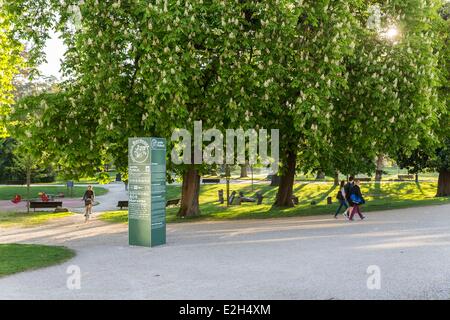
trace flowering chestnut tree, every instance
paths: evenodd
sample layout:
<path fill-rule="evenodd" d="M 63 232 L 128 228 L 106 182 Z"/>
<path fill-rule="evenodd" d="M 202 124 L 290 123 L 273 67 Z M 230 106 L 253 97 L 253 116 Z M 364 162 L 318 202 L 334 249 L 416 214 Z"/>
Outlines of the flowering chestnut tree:
<path fill-rule="evenodd" d="M 175 128 L 192 128 L 194 121 L 202 120 L 206 128 L 254 128 L 252 113 L 253 103 L 267 100 L 266 84 L 274 80 L 267 77 L 260 79 L 266 53 L 275 24 L 280 22 L 288 1 L 186 1 L 68 1 L 53 1 L 49 4 L 58 15 L 53 21 L 68 47 L 63 66 L 64 75 L 69 79 L 64 85 L 65 96 L 64 111 L 50 112 L 53 125 L 62 128 L 61 134 L 53 133 L 50 139 L 55 140 L 55 145 L 64 145 L 64 156 L 60 156 L 65 165 L 81 169 L 97 154 L 96 160 L 101 161 L 99 157 L 112 156 L 119 170 L 125 171 L 127 166 L 127 138 L 135 136 L 161 136 L 169 139 Z M 184 216 L 199 214 L 198 200 L 200 175 L 205 166 L 188 164 L 176 167 L 183 177 L 181 209 L 179 215 Z M 25 7 L 30 4 L 25 0 L 21 0 Z"/>

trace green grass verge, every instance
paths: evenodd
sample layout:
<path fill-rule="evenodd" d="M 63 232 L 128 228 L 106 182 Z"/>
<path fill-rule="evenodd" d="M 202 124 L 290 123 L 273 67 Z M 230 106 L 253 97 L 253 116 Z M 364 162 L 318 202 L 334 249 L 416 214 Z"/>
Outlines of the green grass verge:
<path fill-rule="evenodd" d="M 44 192 L 47 194 L 51 194 L 55 195 L 62 191 L 67 198 L 71 195 L 67 188 L 63 186 L 40 185 L 38 186 L 31 186 L 30 190 L 30 194 L 31 198 L 39 198 L 39 192 Z M 27 186 L 0 186 L 0 200 L 12 200 L 17 193 L 23 197 L 21 198 L 26 198 L 27 194 Z M 73 189 L 73 197 L 77 198 L 81 198 L 86 190 L 86 186 L 75 186 Z M 104 195 L 109 191 L 104 188 L 97 186 L 93 186 L 96 196 Z"/>
<path fill-rule="evenodd" d="M 16 273 L 45 267 L 62 263 L 70 259 L 75 256 L 75 252 L 72 250 L 62 246 L 52 246 L 23 244 L 0 244 L 0 277 Z"/>
<path fill-rule="evenodd" d="M 331 184 L 302 183 L 295 185 L 294 192 L 299 198 L 300 204 L 293 208 L 282 209 L 272 207 L 278 188 L 267 185 L 253 185 L 255 190 L 251 191 L 251 185 L 241 184 L 231 186 L 231 190 L 243 191 L 246 196 L 252 196 L 259 190 L 264 196 L 263 204 L 258 206 L 251 203 L 244 203 L 239 206 L 232 206 L 228 207 L 217 203 L 217 192 L 220 188 L 225 190 L 225 185 L 202 185 L 200 193 L 201 215 L 197 217 L 181 219 L 176 216 L 178 207 L 167 208 L 167 222 L 177 222 L 207 220 L 245 219 L 258 218 L 268 218 L 333 214 L 337 208 L 335 196 L 338 189 Z M 450 198 L 435 198 L 437 184 L 428 182 L 419 184 L 406 182 L 402 183 L 395 183 L 377 184 L 373 183 L 363 184 L 361 188 L 367 202 L 362 208 L 363 212 L 394 209 L 450 203 Z M 128 219 L 128 210 L 106 212 L 99 217 L 103 220 L 114 223 L 126 223 Z M 167 186 L 167 199 L 180 198 L 180 186 Z M 327 205 L 326 199 L 330 196 L 333 200 L 333 205 Z M 313 200 L 318 204 L 310 205 Z"/>
<path fill-rule="evenodd" d="M 31 227 L 42 224 L 46 223 L 48 220 L 61 218 L 73 215 L 73 213 L 69 212 L 65 212 L 57 213 L 45 211 L 40 212 L 21 213 L 0 212 L 0 227 Z"/>

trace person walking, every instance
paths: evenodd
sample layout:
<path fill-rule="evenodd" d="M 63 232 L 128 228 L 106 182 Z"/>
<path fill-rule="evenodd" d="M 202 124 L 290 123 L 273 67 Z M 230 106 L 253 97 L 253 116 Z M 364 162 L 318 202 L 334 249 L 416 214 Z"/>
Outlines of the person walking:
<path fill-rule="evenodd" d="M 345 185 L 343 194 L 345 199 L 348 206 L 346 210 L 345 210 L 343 214 L 345 218 L 349 219 L 350 211 L 352 210 L 352 206 L 351 208 L 349 200 L 350 196 L 350 192 L 354 185 L 354 178 L 355 177 L 351 176 L 348 178 L 348 182 Z"/>
<path fill-rule="evenodd" d="M 360 180 L 357 179 L 354 184 L 350 192 L 349 202 L 352 207 L 352 210 L 349 219 L 351 222 L 356 212 L 358 214 L 361 220 L 365 219 L 365 216 L 363 216 L 360 209 L 360 205 L 364 204 L 365 202 L 360 189 Z"/>
<path fill-rule="evenodd" d="M 348 205 L 346 198 L 345 186 L 345 182 L 346 181 L 342 180 L 336 197 L 339 201 L 340 204 L 334 216 L 335 219 L 337 219 L 338 214 L 339 214 L 342 207 L 345 207 L 345 211 L 344 211 L 343 215 L 346 216 L 346 213 L 349 206 Z"/>
<path fill-rule="evenodd" d="M 89 185 L 87 190 L 85 192 L 82 199 L 85 203 L 85 222 L 87 222 L 89 220 L 90 216 L 92 213 L 92 207 L 94 202 L 95 196 L 93 189 L 91 185 Z"/>

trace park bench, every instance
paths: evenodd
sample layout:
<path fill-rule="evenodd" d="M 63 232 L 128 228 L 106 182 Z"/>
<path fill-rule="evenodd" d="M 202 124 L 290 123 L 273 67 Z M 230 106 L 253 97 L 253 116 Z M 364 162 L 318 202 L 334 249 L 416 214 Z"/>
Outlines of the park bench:
<path fill-rule="evenodd" d="M 398 175 L 398 179 L 401 181 L 408 180 L 414 180 L 415 176 L 413 175 L 409 175 L 409 174 L 407 175 Z"/>
<path fill-rule="evenodd" d="M 46 202 L 36 201 L 31 201 L 29 204 L 29 208 L 31 208 L 35 210 L 37 208 L 55 208 L 60 207 L 62 206 L 62 202 L 58 201 L 50 201 Z"/>
<path fill-rule="evenodd" d="M 242 191 L 237 196 L 236 191 L 233 191 L 229 198 L 228 203 L 230 205 L 240 205 L 244 202 L 255 203 L 260 206 L 262 203 L 263 198 L 264 198 L 260 192 L 256 193 L 255 197 L 245 197 Z M 223 198 L 223 190 L 219 190 L 219 201 L 221 204 L 224 199 Z M 222 198 L 221 196 L 222 193 Z"/>
<path fill-rule="evenodd" d="M 166 202 L 166 207 L 173 205 L 178 205 L 180 201 L 179 197 L 178 199 L 174 199 L 168 200 Z M 122 210 L 124 208 L 128 208 L 129 204 L 128 201 L 118 201 L 117 207 L 118 207 Z"/>
<path fill-rule="evenodd" d="M 216 184 L 220 183 L 220 178 L 203 178 L 202 181 L 203 184 L 209 184 L 207 183 Z"/>
<path fill-rule="evenodd" d="M 120 209 L 121 211 L 124 207 L 128 208 L 128 201 L 118 201 L 117 207 L 121 208 Z"/>
<path fill-rule="evenodd" d="M 166 202 L 166 207 L 173 205 L 175 206 L 179 204 L 180 200 L 179 197 L 178 199 L 174 199 L 168 200 Z"/>
<path fill-rule="evenodd" d="M 362 178 L 355 178 L 355 180 L 360 180 L 362 182 L 368 182 L 372 180 L 373 179 L 368 177 L 364 177 Z"/>

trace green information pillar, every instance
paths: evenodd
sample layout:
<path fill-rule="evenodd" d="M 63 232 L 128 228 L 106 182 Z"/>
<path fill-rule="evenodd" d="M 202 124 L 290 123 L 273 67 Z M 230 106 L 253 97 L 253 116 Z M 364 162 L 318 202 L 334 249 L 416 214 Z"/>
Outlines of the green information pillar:
<path fill-rule="evenodd" d="M 150 247 L 166 243 L 166 223 L 165 219 L 166 215 L 165 211 L 166 199 L 166 143 L 164 138 L 129 138 L 129 164 L 128 169 L 129 215 L 129 245 L 146 246 Z"/>

